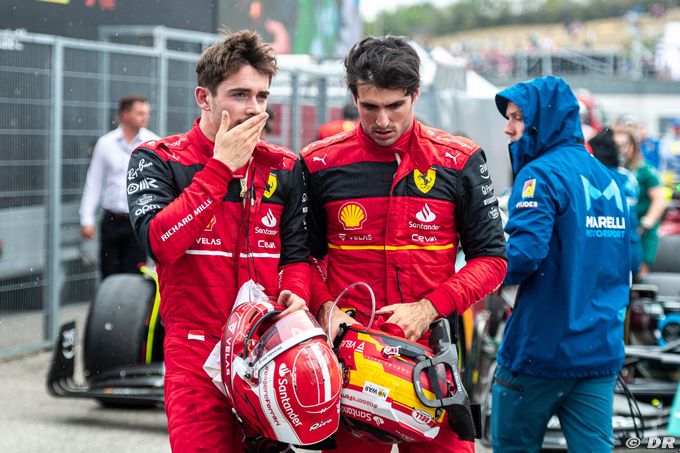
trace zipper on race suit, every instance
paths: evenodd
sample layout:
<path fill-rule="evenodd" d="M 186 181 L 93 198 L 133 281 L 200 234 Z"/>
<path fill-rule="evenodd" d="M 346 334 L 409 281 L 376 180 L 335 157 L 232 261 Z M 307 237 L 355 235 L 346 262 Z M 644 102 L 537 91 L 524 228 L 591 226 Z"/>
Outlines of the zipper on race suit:
<path fill-rule="evenodd" d="M 248 195 L 250 191 L 248 187 L 248 179 L 250 174 L 253 161 L 252 156 L 248 163 L 244 177 L 240 179 L 240 184 L 241 188 L 240 195 L 243 200 L 242 204 L 241 219 L 241 224 L 239 228 L 238 236 L 236 242 L 235 252 L 233 257 L 238 269 L 238 263 L 244 241 L 248 240 L 248 235 L 247 233 L 250 226 L 250 218 L 251 212 L 247 202 L 250 197 Z M 250 248 L 248 243 L 247 249 Z"/>

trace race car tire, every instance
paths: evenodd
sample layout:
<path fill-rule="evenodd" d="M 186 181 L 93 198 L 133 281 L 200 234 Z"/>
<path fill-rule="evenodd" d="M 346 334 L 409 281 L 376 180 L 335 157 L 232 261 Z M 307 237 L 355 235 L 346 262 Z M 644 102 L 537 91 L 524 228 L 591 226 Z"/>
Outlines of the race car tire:
<path fill-rule="evenodd" d="M 151 311 L 156 289 L 153 280 L 137 274 L 117 274 L 108 277 L 101 284 L 88 314 L 84 342 L 84 370 L 86 379 L 92 386 L 96 381 L 98 376 L 112 369 L 144 363 L 143 348 L 146 341 L 148 330 L 147 322 Z M 117 405 L 114 400 L 101 399 L 102 404 Z"/>

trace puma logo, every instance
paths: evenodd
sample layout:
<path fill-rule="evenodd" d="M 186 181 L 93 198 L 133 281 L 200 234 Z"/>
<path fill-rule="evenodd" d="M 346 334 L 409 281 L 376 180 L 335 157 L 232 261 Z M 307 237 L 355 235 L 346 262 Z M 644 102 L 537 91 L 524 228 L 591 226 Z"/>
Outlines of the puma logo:
<path fill-rule="evenodd" d="M 326 155 L 325 153 L 323 157 L 314 156 L 312 159 L 313 163 L 315 161 L 319 161 L 323 163 L 325 167 L 327 165 L 325 161 L 326 156 L 327 158 L 327 153 Z"/>
<path fill-rule="evenodd" d="M 444 156 L 449 158 L 453 160 L 456 165 L 458 164 L 457 159 L 460 155 L 460 153 L 456 154 L 455 156 L 451 154 L 448 152 L 446 152 Z"/>

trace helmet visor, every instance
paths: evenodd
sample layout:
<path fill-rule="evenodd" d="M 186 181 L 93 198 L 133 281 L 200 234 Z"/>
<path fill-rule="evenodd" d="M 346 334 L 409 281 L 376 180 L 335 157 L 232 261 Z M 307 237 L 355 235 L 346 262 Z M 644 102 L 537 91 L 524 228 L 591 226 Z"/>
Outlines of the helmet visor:
<path fill-rule="evenodd" d="M 308 311 L 299 310 L 290 314 L 279 320 L 266 331 L 259 341 L 252 354 L 252 363 L 257 363 L 257 367 L 261 367 L 278 355 L 295 345 L 317 336 L 324 336 L 323 330 Z"/>

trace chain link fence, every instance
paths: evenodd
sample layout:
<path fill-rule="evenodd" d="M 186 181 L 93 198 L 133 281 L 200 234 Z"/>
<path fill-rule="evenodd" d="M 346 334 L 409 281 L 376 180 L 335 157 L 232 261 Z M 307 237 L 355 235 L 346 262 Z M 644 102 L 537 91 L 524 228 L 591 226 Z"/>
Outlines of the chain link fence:
<path fill-rule="evenodd" d="M 94 296 L 98 281 L 97 262 L 97 240 L 82 242 L 79 232 L 78 209 L 91 154 L 97 138 L 114 128 L 118 101 L 122 95 L 139 94 L 148 97 L 152 107 L 150 129 L 162 136 L 187 131 L 199 113 L 194 98 L 195 76 L 194 67 L 201 51 L 220 37 L 167 29 L 162 27 L 126 29 L 118 27 L 101 33 L 102 41 L 94 42 L 5 30 L 0 33 L 0 247 L 0 359 L 50 346 L 57 333 L 62 308 L 82 304 L 83 310 Z M 280 73 L 273 80 L 269 105 L 276 117 L 268 140 L 298 151 L 315 138 L 319 125 L 340 117 L 341 108 L 348 100 L 340 63 L 317 64 L 302 55 L 279 59 Z M 454 131 L 478 124 L 488 125 L 493 103 L 487 100 L 475 103 L 461 94 L 465 87 L 460 72 L 441 71 L 433 84 L 424 88 L 416 114 L 431 125 Z M 461 114 L 463 102 L 474 116 Z"/>

